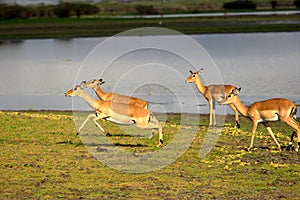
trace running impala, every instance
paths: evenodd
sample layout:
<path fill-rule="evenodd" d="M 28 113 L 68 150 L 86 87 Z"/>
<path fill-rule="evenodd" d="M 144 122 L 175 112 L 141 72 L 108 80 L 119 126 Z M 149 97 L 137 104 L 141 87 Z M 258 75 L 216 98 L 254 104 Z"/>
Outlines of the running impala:
<path fill-rule="evenodd" d="M 275 98 L 262 101 L 254 102 L 251 106 L 246 106 L 242 103 L 238 97 L 239 91 L 240 93 L 240 88 L 235 90 L 224 99 L 221 103 L 226 104 L 230 103 L 234 105 L 242 115 L 250 118 L 253 122 L 251 143 L 248 149 L 249 151 L 253 146 L 254 140 L 257 127 L 258 123 L 262 123 L 277 145 L 280 152 L 282 148 L 276 139 L 274 134 L 271 128 L 268 123 L 268 122 L 272 121 L 276 121 L 280 120 L 284 122 L 295 130 L 292 134 L 291 139 L 289 145 L 291 146 L 293 143 L 293 138 L 296 132 L 297 136 L 297 145 L 295 150 L 298 151 L 300 143 L 300 127 L 298 123 L 295 119 L 295 115 L 297 111 L 297 107 L 294 103 L 287 99 L 281 98 Z"/>
<path fill-rule="evenodd" d="M 93 121 L 102 132 L 105 133 L 104 129 L 98 124 L 96 120 L 100 119 L 104 119 L 118 124 L 131 124 L 135 123 L 138 128 L 145 129 L 152 129 L 152 136 L 154 130 L 158 130 L 159 136 L 159 142 L 158 147 L 161 147 L 163 144 L 163 138 L 162 127 L 152 112 L 146 109 L 131 105 L 113 102 L 114 101 L 105 101 L 97 100 L 92 97 L 79 85 L 78 85 L 65 93 L 65 96 L 78 96 L 88 103 L 90 107 L 91 107 L 95 110 L 96 114 L 90 114 L 79 128 L 78 133 L 79 134 L 81 130 L 90 118 L 94 118 Z"/>
<path fill-rule="evenodd" d="M 209 104 L 210 121 L 210 125 L 216 125 L 215 106 L 215 102 L 221 103 L 220 102 L 224 99 L 221 97 L 226 96 L 232 92 L 236 87 L 232 85 L 211 85 L 205 86 L 202 82 L 200 78 L 200 74 L 202 73 L 203 69 L 200 69 L 198 72 L 194 72 L 190 70 L 191 75 L 186 79 L 186 82 L 191 83 L 195 83 L 196 86 L 199 92 L 205 97 Z M 235 114 L 235 120 L 237 129 L 238 128 L 240 128 L 239 115 L 237 110 L 232 103 L 228 103 L 229 105 L 233 110 Z"/>

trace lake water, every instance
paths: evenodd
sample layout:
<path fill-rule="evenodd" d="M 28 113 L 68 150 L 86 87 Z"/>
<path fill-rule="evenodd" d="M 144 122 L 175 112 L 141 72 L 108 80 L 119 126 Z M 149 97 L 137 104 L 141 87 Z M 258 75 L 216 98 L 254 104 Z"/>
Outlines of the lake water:
<path fill-rule="evenodd" d="M 104 91 L 114 91 L 140 97 L 149 101 L 151 110 L 155 112 L 185 112 L 189 113 L 208 112 L 208 106 L 206 101 L 198 92 L 194 85 L 185 83 L 185 78 L 189 76 L 189 70 L 205 69 L 201 77 L 205 84 L 223 83 L 235 85 L 243 88 L 239 98 L 246 104 L 273 97 L 286 97 L 300 105 L 300 64 L 299 60 L 300 50 L 300 31 L 290 33 L 265 33 L 192 35 L 190 37 L 177 35 L 173 36 L 127 36 L 117 37 L 112 40 L 105 38 L 44 39 L 28 40 L 8 40 L 0 41 L 0 110 L 25 110 L 29 109 L 38 110 L 91 110 L 79 97 L 70 98 L 64 97 L 64 93 L 82 80 L 88 80 L 92 78 L 104 78 L 105 84 L 101 86 Z M 225 106 L 217 106 L 223 112 L 232 112 Z M 89 91 L 91 95 L 95 96 L 93 92 Z"/>

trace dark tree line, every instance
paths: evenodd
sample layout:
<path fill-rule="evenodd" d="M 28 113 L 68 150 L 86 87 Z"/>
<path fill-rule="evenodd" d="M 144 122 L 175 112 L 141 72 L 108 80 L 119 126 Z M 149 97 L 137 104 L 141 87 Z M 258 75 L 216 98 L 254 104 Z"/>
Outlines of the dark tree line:
<path fill-rule="evenodd" d="M 42 5 L 44 4 L 33 6 L 23 6 L 16 4 L 10 4 L 0 3 L 0 19 L 11 19 L 20 18 L 41 17 L 39 18 L 48 17 L 57 17 L 62 18 L 74 16 L 80 17 L 83 15 L 94 14 L 99 13 L 99 9 L 98 6 L 86 3 L 60 3 L 57 5 Z"/>

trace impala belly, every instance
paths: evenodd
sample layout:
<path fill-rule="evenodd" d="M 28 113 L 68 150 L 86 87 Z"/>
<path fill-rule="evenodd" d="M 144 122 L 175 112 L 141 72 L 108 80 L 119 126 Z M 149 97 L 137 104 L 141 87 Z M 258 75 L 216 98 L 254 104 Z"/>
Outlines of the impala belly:
<path fill-rule="evenodd" d="M 128 121 L 124 122 L 125 121 L 119 121 L 110 117 L 105 119 L 107 120 L 114 123 L 124 125 L 128 125 L 136 123 L 132 120 L 133 121 L 130 121 L 126 122 Z"/>
<path fill-rule="evenodd" d="M 123 115 L 119 114 L 115 112 L 112 112 L 112 114 L 109 118 L 105 118 L 109 121 L 119 124 L 132 124 L 136 122 L 130 117 L 125 115 Z"/>
<path fill-rule="evenodd" d="M 259 122 L 272 121 L 278 121 L 279 119 L 279 117 L 277 113 L 279 111 L 275 110 L 274 111 L 270 110 L 267 110 L 265 111 L 260 111 L 260 118 Z"/>

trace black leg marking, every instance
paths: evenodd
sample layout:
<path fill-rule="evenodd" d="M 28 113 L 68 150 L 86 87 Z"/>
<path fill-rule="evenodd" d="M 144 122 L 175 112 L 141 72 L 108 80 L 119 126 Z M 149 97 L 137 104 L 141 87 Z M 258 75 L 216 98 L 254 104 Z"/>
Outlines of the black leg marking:
<path fill-rule="evenodd" d="M 240 124 L 237 120 L 236 122 L 236 127 L 239 128 L 240 128 Z"/>

